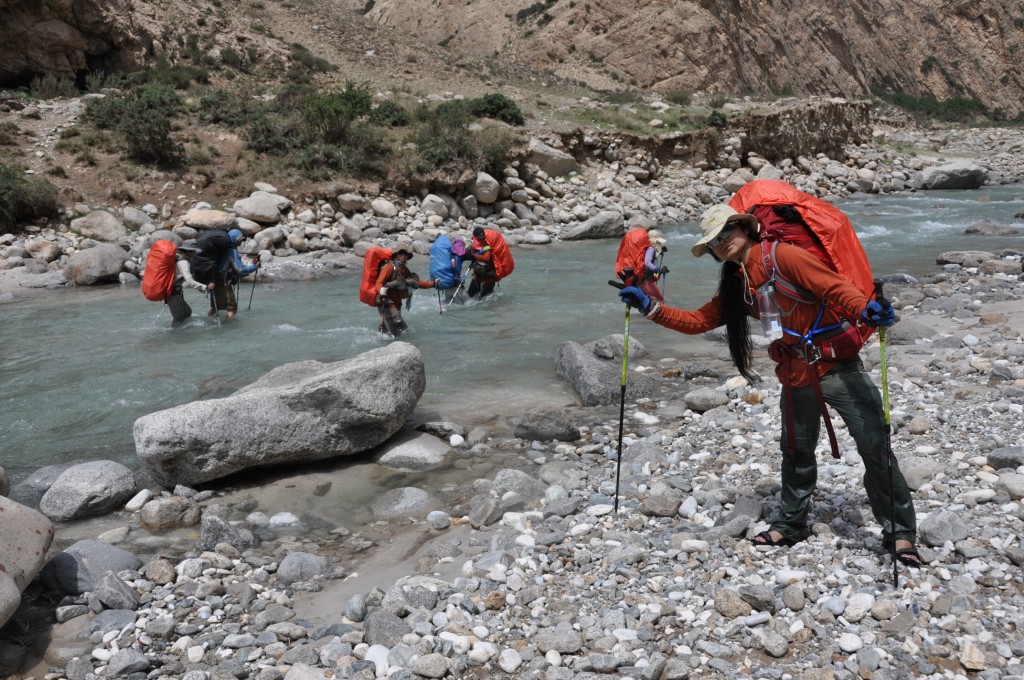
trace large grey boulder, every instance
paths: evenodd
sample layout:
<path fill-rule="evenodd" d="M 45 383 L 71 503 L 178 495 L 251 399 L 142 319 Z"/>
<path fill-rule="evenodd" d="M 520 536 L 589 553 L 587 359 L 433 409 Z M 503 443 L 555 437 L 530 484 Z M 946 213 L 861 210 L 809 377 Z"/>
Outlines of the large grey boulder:
<path fill-rule="evenodd" d="M 300 580 L 307 580 L 328 574 L 330 570 L 330 561 L 325 557 L 304 552 L 294 552 L 289 554 L 280 562 L 277 572 L 277 578 L 280 583 L 287 584 Z"/>
<path fill-rule="evenodd" d="M 602 211 L 593 217 L 576 225 L 563 230 L 561 234 L 561 240 L 573 240 L 618 238 L 625 234 L 623 213 L 615 211 Z"/>
<path fill-rule="evenodd" d="M 257 191 L 248 197 L 234 202 L 233 209 L 238 217 L 248 219 L 261 224 L 275 224 L 281 221 L 281 213 L 279 209 L 279 203 L 273 194 Z"/>
<path fill-rule="evenodd" d="M 15 501 L 31 508 L 38 509 L 42 498 L 46 492 L 65 470 L 86 461 L 82 459 L 77 459 L 68 463 L 46 466 L 37 470 L 11 488 L 10 498 Z"/>
<path fill-rule="evenodd" d="M 192 227 L 198 230 L 222 230 L 227 231 L 236 227 L 237 223 L 237 216 L 222 210 L 204 209 L 191 209 L 183 216 L 183 221 L 187 226 Z"/>
<path fill-rule="evenodd" d="M 603 361 L 578 343 L 568 341 L 561 344 L 556 351 L 555 360 L 555 369 L 557 374 L 569 383 L 580 396 L 584 406 L 618 403 L 621 395 L 621 364 L 617 363 L 613 364 Z M 652 396 L 655 388 L 655 381 L 649 376 L 632 372 L 627 379 L 626 398 L 631 401 Z"/>
<path fill-rule="evenodd" d="M 107 242 L 115 242 L 121 237 L 127 235 L 127 230 L 118 218 L 110 213 L 103 210 L 98 210 L 90 213 L 84 217 L 72 220 L 70 227 L 72 231 L 80 234 L 84 237 Z"/>
<path fill-rule="evenodd" d="M 426 433 L 413 430 L 405 430 L 397 434 L 380 447 L 379 452 L 375 454 L 374 461 L 382 465 L 420 470 L 429 470 L 442 466 L 452 452 L 450 445 L 436 436 Z"/>
<path fill-rule="evenodd" d="M 416 487 L 404 487 L 393 489 L 378 496 L 369 509 L 375 519 L 388 519 L 424 515 L 438 504 L 427 492 Z"/>
<path fill-rule="evenodd" d="M 398 431 L 408 418 L 426 387 L 422 355 L 416 347 L 404 342 L 396 342 L 345 361 L 326 363 L 307 361 L 280 366 L 229 397 L 190 403 L 138 418 L 133 427 L 136 450 L 142 464 L 158 481 L 170 487 L 176 484 L 196 485 L 256 466 L 317 460 L 367 451 L 381 444 Z"/>
<path fill-rule="evenodd" d="M 916 344 L 918 340 L 923 340 L 933 338 L 937 333 L 936 329 L 933 327 L 912 319 L 903 319 L 889 327 L 886 332 L 886 337 L 887 341 L 895 345 L 912 345 Z"/>
<path fill-rule="evenodd" d="M 143 564 L 139 558 L 127 551 L 102 541 L 92 540 L 83 540 L 75 543 L 56 555 L 43 568 L 41 574 L 44 584 L 51 589 L 72 594 L 79 594 L 92 590 L 98 586 L 107 572 L 117 573 L 124 570 L 138 570 Z"/>
<path fill-rule="evenodd" d="M 53 538 L 53 527 L 50 521 L 39 512 L 4 497 L 0 497 L 0 515 L 3 519 L 0 523 L 0 628 L 15 613 L 21 601 L 21 594 L 39 572 Z"/>
<path fill-rule="evenodd" d="M 956 161 L 942 165 L 929 167 L 914 175 L 911 181 L 913 188 L 928 190 L 955 189 L 975 189 L 980 187 L 988 180 L 988 169 L 973 163 L 962 161 Z"/>
<path fill-rule="evenodd" d="M 530 156 L 528 162 L 538 165 L 547 175 L 556 176 L 564 175 L 579 169 L 579 165 L 572 155 L 554 148 L 542 142 L 538 139 L 532 138 L 529 142 L 528 149 Z"/>
<path fill-rule="evenodd" d="M 64 471 L 49 488 L 40 501 L 40 510 L 51 519 L 61 521 L 104 514 L 120 507 L 136 493 L 135 475 L 125 466 L 113 461 L 92 461 L 73 466 Z"/>
<path fill-rule="evenodd" d="M 94 247 L 73 253 L 64 269 L 64 275 L 67 282 L 76 285 L 92 285 L 105 282 L 117 281 L 119 275 L 125 262 L 129 256 L 127 252 L 118 246 L 110 244 L 101 244 Z"/>
<path fill-rule="evenodd" d="M 487 173 L 483 172 L 478 172 L 476 179 L 468 187 L 469 191 L 476 201 L 483 204 L 491 204 L 499 199 L 500 185 L 496 179 Z"/>

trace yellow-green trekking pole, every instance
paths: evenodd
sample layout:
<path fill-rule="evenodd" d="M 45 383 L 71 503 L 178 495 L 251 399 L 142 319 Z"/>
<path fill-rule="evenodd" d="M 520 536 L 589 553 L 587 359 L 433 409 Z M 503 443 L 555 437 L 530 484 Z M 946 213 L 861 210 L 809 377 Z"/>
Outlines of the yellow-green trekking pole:
<path fill-rule="evenodd" d="M 888 472 L 892 534 L 893 587 L 898 588 L 898 561 L 896 553 L 896 511 L 894 493 L 893 470 L 892 464 L 893 456 L 891 441 L 891 424 L 886 355 L 886 326 L 879 326 L 879 332 L 883 411 L 885 427 L 886 452 Z M 874 279 L 874 298 L 884 307 L 889 305 L 883 295 L 883 281 L 879 279 Z"/>

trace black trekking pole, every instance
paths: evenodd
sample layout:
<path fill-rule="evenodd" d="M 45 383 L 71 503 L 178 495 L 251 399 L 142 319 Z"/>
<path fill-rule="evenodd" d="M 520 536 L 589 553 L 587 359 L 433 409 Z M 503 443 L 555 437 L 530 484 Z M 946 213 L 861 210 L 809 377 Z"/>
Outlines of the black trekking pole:
<path fill-rule="evenodd" d="M 898 562 L 896 548 L 896 510 L 894 494 L 893 469 L 892 465 L 893 455 L 891 441 L 891 425 L 886 354 L 886 326 L 880 326 L 879 330 L 883 409 L 885 427 L 886 449 L 892 530 L 892 539 L 893 583 L 894 589 L 898 587 Z M 874 279 L 874 297 L 885 308 L 886 302 L 883 296 L 883 281 L 879 279 Z"/>
<path fill-rule="evenodd" d="M 614 511 L 617 515 L 618 508 L 619 486 L 621 467 L 624 423 L 624 411 L 626 395 L 629 339 L 629 327 L 631 307 L 627 302 L 625 313 L 623 354 L 620 387 L 621 387 L 618 437 L 617 448 L 616 473 L 614 504 Z M 625 285 L 615 281 L 609 281 L 609 284 L 621 290 Z"/>
<path fill-rule="evenodd" d="M 251 305 L 253 297 L 259 270 L 259 265 L 254 273 L 253 284 L 251 289 L 250 298 L 247 308 L 247 312 L 251 309 Z"/>
<path fill-rule="evenodd" d="M 219 310 L 216 301 L 215 290 L 211 289 L 209 293 L 210 294 L 211 306 L 214 311 L 214 315 L 218 322 L 218 327 L 222 324 L 219 315 Z"/>
<path fill-rule="evenodd" d="M 442 295 L 441 289 L 435 284 L 437 295 L 439 311 L 439 316 L 443 316 Z"/>
<path fill-rule="evenodd" d="M 666 274 L 661 272 L 662 267 L 665 256 L 667 252 L 667 246 L 663 246 L 660 254 L 658 266 L 661 286 L 661 294 L 664 299 L 665 283 L 665 278 Z"/>

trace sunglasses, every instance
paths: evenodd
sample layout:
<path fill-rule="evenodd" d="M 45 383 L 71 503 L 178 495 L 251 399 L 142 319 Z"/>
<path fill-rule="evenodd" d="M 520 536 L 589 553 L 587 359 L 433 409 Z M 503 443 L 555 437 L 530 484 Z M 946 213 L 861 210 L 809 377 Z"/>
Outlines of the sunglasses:
<path fill-rule="evenodd" d="M 716 248 L 732 236 L 732 234 L 736 227 L 736 224 L 727 222 L 720 233 L 714 238 L 708 241 L 706 245 L 710 249 Z"/>

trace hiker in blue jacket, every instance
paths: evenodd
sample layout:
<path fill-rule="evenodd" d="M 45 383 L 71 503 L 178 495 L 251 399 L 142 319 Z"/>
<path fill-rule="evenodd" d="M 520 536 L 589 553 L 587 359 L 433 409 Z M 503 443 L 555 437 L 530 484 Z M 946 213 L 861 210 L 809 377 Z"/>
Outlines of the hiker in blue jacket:
<path fill-rule="evenodd" d="M 214 290 L 215 307 L 211 307 L 208 313 L 211 316 L 222 310 L 227 311 L 227 318 L 233 318 L 237 312 L 237 302 L 234 287 L 240 277 L 256 271 L 260 267 L 259 255 L 254 256 L 253 263 L 248 265 L 244 264 L 237 250 L 237 246 L 244 236 L 240 230 L 232 229 L 227 233 L 232 245 L 219 263 L 218 274 Z"/>

